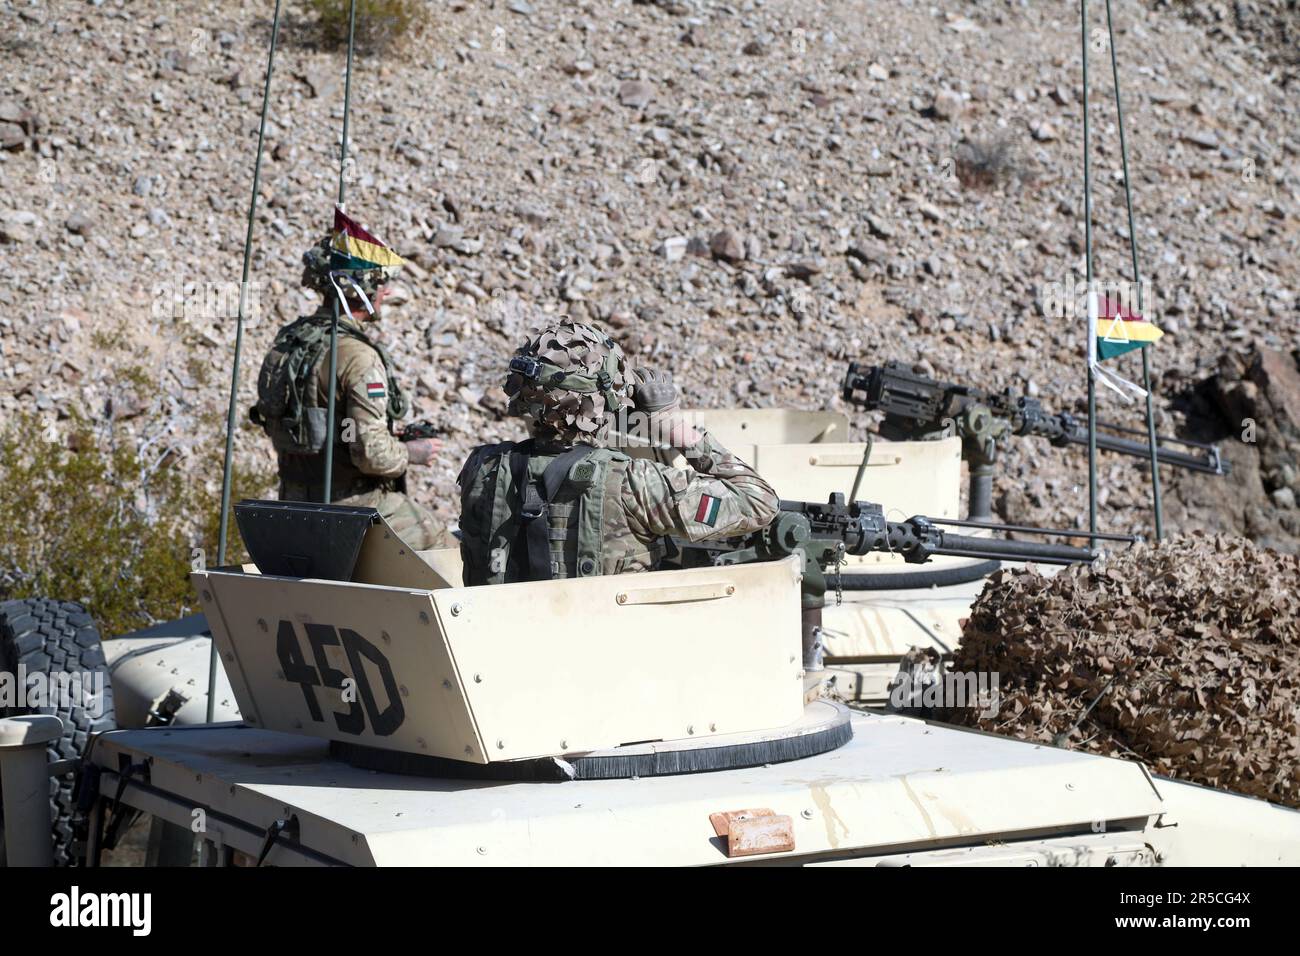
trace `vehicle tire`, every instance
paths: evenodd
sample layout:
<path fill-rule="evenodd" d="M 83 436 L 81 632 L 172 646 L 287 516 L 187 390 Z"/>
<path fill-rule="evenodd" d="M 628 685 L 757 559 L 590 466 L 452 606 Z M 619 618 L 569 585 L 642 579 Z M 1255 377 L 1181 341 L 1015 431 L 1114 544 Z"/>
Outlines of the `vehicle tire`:
<path fill-rule="evenodd" d="M 78 603 L 35 598 L 0 602 L 0 669 L 16 681 L 20 666 L 26 674 L 84 673 L 94 686 L 102 679 L 102 706 L 87 709 L 82 701 L 48 701 L 56 707 L 0 706 L 0 718 L 35 713 L 60 716 L 65 732 L 47 748 L 50 761 L 80 757 L 92 735 L 116 728 L 111 681 L 98 632 L 90 615 Z M 49 779 L 55 865 L 73 865 L 74 774 Z M 3 858 L 3 829 L 0 825 L 0 862 Z"/>

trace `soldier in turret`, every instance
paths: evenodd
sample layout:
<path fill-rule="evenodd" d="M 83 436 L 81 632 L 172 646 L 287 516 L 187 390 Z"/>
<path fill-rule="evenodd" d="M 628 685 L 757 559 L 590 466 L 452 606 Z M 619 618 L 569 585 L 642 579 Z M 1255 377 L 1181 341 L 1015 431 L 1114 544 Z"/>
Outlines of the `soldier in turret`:
<path fill-rule="evenodd" d="M 478 447 L 471 454 L 459 475 L 464 583 L 470 585 L 647 571 L 661 558 L 659 540 L 670 535 L 693 541 L 745 534 L 769 525 L 780 507 L 777 493 L 747 464 L 732 454 L 704 429 L 690 425 L 680 411 L 678 393 L 670 375 L 643 368 L 631 370 L 620 347 L 602 331 L 589 324 L 561 318 L 530 337 L 511 360 L 505 385 L 510 413 L 530 421 L 531 439 Z M 685 468 L 632 457 L 608 445 L 614 417 L 628 412 L 685 459 Z"/>

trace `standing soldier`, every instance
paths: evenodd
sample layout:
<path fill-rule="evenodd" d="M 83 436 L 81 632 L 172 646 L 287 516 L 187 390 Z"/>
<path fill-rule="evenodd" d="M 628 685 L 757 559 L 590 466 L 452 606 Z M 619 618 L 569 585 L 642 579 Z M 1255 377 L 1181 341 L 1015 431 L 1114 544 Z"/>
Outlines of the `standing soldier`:
<path fill-rule="evenodd" d="M 752 468 L 726 450 L 705 430 L 691 427 L 680 413 L 677 390 L 669 375 L 644 369 L 629 371 L 622 349 L 600 329 L 564 318 L 531 337 L 511 360 L 505 390 L 510 399 L 508 411 L 530 420 L 531 440 L 482 446 L 472 452 L 457 480 L 461 488 L 461 546 L 466 586 L 652 570 L 661 556 L 658 540 L 669 534 L 693 541 L 746 534 L 769 524 L 779 509 L 778 495 Z M 683 455 L 689 467 L 677 468 L 650 459 L 636 459 L 605 445 L 612 417 L 631 409 L 647 430 Z"/>
<path fill-rule="evenodd" d="M 258 381 L 258 400 L 249 417 L 264 428 L 278 455 L 281 500 L 322 502 L 324 495 L 330 340 L 334 298 L 339 300 L 335 421 L 330 500 L 334 503 L 375 507 L 407 544 L 418 551 L 436 546 L 440 537 L 433 515 L 406 495 L 407 466 L 428 464 L 440 448 L 439 440 L 425 438 L 402 442 L 394 432 L 394 423 L 408 413 L 409 401 L 395 378 L 388 353 L 365 331 L 380 318 L 390 279 L 404 261 L 382 243 L 336 209 L 335 231 L 303 255 L 302 285 L 323 294 L 325 300 L 315 313 L 299 318 L 279 331 L 262 365 Z"/>

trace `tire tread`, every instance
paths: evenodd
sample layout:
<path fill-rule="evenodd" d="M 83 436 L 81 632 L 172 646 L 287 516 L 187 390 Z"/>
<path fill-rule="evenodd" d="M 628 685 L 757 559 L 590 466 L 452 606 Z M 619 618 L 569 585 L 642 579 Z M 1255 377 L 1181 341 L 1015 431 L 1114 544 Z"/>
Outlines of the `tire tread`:
<path fill-rule="evenodd" d="M 28 708 L 24 707 L 0 708 L 0 717 L 36 713 L 57 715 L 64 721 L 64 734 L 48 746 L 50 760 L 75 759 L 91 735 L 111 730 L 116 727 L 111 683 L 98 631 L 84 607 L 77 603 L 40 598 L 0 601 L 0 669 L 16 675 L 20 664 L 27 674 L 65 671 L 104 672 L 104 708 L 96 719 L 82 706 Z M 73 865 L 73 779 L 67 776 L 49 780 L 56 865 Z"/>

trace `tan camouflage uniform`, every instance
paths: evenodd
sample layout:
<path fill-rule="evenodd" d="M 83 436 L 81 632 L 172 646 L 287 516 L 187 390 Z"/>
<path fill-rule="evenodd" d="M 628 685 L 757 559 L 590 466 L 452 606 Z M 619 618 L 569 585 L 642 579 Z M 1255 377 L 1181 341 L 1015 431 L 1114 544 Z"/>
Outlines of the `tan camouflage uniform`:
<path fill-rule="evenodd" d="M 740 536 L 767 526 L 779 510 L 779 495 L 747 464 L 731 453 L 701 428 L 697 444 L 682 451 L 689 467 L 679 468 L 648 459 L 634 459 L 613 451 L 604 478 L 603 504 L 600 510 L 601 575 L 652 570 L 662 556 L 658 540 L 669 535 L 695 542 L 710 538 Z M 492 526 L 493 494 L 499 468 L 508 468 L 509 444 L 500 450 L 486 448 L 487 455 L 473 481 L 466 477 L 461 492 L 461 542 L 465 584 L 485 582 L 497 569 L 492 568 L 492 552 L 499 529 Z M 568 521 L 562 540 L 553 543 L 554 577 L 576 577 L 578 522 Z M 562 516 L 577 506 L 580 495 L 568 487 L 551 504 L 552 511 Z"/>
<path fill-rule="evenodd" d="M 640 543 L 665 535 L 681 537 L 694 542 L 710 538 L 740 536 L 768 526 L 779 510 L 779 495 L 757 472 L 700 427 L 700 441 L 682 452 L 690 469 L 681 469 L 646 459 L 634 459 L 624 479 L 620 497 L 621 507 L 605 519 L 607 541 L 614 542 L 629 535 Z M 646 570 L 640 567 L 623 570 Z"/>
<path fill-rule="evenodd" d="M 335 504 L 375 507 L 407 544 L 418 551 L 441 545 L 443 536 L 432 514 L 409 498 L 401 489 L 408 464 L 407 446 L 389 432 L 387 413 L 387 373 L 380 355 L 365 343 L 341 334 L 338 339 L 336 409 L 336 426 L 347 439 L 345 456 L 338 445 L 334 454 L 331 494 Z M 280 454 L 281 500 L 320 501 L 323 495 L 324 455 L 301 456 Z M 319 363 L 304 403 L 310 407 L 325 407 L 328 402 L 329 355 L 327 350 Z M 372 395 L 368 385 L 381 384 L 383 391 Z M 340 320 L 340 327 L 355 322 L 345 317 Z"/>

